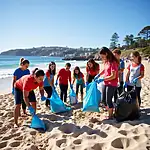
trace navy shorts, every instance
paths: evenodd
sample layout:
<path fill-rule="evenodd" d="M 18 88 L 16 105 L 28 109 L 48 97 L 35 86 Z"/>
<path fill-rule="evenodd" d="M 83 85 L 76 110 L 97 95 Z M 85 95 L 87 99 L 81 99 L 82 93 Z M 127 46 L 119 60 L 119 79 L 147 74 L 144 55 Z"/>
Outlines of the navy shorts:
<path fill-rule="evenodd" d="M 14 94 L 15 100 L 15 105 L 20 104 L 21 104 L 22 101 L 24 101 L 23 98 L 23 92 L 19 89 L 15 88 Z M 28 99 L 29 97 L 29 102 L 36 102 L 36 99 L 34 91 L 30 91 L 29 94 Z"/>

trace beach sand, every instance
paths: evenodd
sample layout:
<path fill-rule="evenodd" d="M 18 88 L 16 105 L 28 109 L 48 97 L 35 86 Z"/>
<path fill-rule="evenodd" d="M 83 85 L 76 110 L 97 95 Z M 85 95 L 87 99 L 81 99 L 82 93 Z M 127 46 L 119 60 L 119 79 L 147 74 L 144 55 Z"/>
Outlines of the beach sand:
<path fill-rule="evenodd" d="M 145 77 L 142 81 L 143 87 L 141 95 L 142 95 L 141 117 L 139 120 L 122 122 L 123 123 L 118 123 L 114 120 L 104 120 L 106 114 L 101 109 L 101 113 L 93 113 L 85 112 L 87 113 L 81 111 L 82 103 L 80 103 L 72 107 L 72 111 L 60 114 L 55 114 L 51 113 L 49 109 L 45 107 L 45 103 L 40 101 L 39 94 L 37 99 L 38 105 L 37 115 L 45 122 L 47 128 L 46 132 L 33 129 L 29 128 L 31 121 L 31 116 L 26 117 L 20 117 L 19 122 L 21 123 L 21 127 L 17 128 L 14 128 L 13 112 L 14 108 L 14 97 L 10 94 L 6 94 L 0 95 L 0 149 L 3 150 L 73 150 L 116 150 L 120 149 L 137 150 L 143 150 L 150 149 L 150 100 L 149 102 L 150 94 L 149 88 L 150 82 L 150 69 L 148 63 L 144 62 L 146 67 L 145 71 Z"/>

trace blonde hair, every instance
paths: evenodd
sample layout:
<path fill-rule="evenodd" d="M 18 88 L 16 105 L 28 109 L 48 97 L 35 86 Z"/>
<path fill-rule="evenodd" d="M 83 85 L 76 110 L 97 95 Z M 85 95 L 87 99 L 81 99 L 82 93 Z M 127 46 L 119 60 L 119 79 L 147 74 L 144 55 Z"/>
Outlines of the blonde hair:
<path fill-rule="evenodd" d="M 23 65 L 31 63 L 26 59 L 22 57 L 21 59 L 20 57 L 20 62 L 19 64 L 20 66 Z"/>
<path fill-rule="evenodd" d="M 22 64 L 25 59 L 23 58 L 24 57 L 20 58 L 20 65 L 22 65 Z"/>

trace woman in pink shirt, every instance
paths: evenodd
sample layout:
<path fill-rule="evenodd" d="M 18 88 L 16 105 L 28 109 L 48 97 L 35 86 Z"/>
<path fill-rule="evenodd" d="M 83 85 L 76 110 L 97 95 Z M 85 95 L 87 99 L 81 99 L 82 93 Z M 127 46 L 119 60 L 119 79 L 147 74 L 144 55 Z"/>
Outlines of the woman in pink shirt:
<path fill-rule="evenodd" d="M 108 112 L 109 114 L 108 119 L 112 119 L 113 117 L 113 106 L 112 99 L 117 88 L 118 82 L 118 69 L 119 63 L 117 59 L 110 50 L 106 47 L 102 47 L 99 53 L 101 58 L 104 63 L 104 69 L 100 74 L 96 76 L 94 80 L 98 83 L 105 81 L 104 82 L 104 86 L 102 94 L 102 101 L 107 108 L 108 106 Z M 102 78 L 98 78 L 102 75 L 104 75 L 104 77 Z"/>

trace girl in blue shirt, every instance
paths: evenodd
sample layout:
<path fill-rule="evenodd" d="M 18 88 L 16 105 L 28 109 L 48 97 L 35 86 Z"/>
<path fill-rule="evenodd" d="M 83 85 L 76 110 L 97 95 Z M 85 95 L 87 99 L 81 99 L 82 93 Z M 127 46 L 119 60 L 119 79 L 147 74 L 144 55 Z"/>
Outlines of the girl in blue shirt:
<path fill-rule="evenodd" d="M 47 94 L 47 98 L 50 98 L 52 94 L 52 87 L 54 87 L 54 77 L 56 73 L 56 66 L 55 62 L 51 62 L 49 65 L 48 70 L 47 69 L 46 74 L 44 80 L 44 90 L 45 90 Z M 48 108 L 50 104 L 50 101 L 48 100 L 46 100 L 46 104 L 45 104 Z"/>
<path fill-rule="evenodd" d="M 76 79 L 76 96 L 78 100 L 78 94 L 79 88 L 80 86 L 81 97 L 81 101 L 83 101 L 83 89 L 85 86 L 85 82 L 83 73 L 81 72 L 79 67 L 77 67 L 79 66 L 75 67 L 73 75 L 73 85 Z"/>
<path fill-rule="evenodd" d="M 30 63 L 29 62 L 29 61 L 23 58 L 20 59 L 20 64 L 19 68 L 16 69 L 13 74 L 13 78 L 12 89 L 12 93 L 14 96 L 14 86 L 15 82 L 23 76 L 26 75 L 30 74 L 30 71 L 28 69 Z M 23 114 L 26 115 L 27 114 L 26 111 L 26 105 L 23 99 L 22 104 Z"/>

